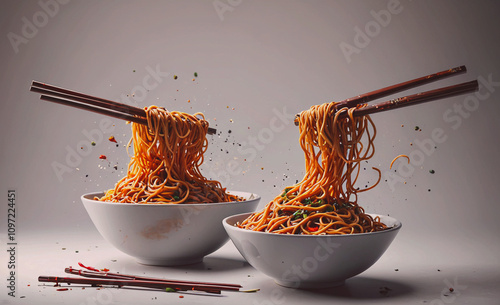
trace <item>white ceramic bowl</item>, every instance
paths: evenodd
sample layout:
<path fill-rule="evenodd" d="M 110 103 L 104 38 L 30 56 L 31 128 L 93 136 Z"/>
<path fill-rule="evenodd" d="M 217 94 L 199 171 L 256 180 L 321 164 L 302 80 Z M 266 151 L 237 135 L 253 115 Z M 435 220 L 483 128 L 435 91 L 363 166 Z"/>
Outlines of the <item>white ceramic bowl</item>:
<path fill-rule="evenodd" d="M 370 214 L 374 216 L 380 216 L 381 221 L 392 228 L 380 232 L 345 235 L 324 235 L 318 236 L 296 235 L 289 235 L 251 231 L 233 226 L 238 222 L 242 222 L 251 213 L 229 216 L 223 220 L 223 224 L 231 240 L 242 255 L 253 267 L 274 279 L 277 284 L 287 287 L 298 288 L 323 288 L 341 285 L 348 279 L 366 270 L 374 264 L 387 249 L 401 228 L 401 223 L 393 217 Z"/>
<path fill-rule="evenodd" d="M 260 196 L 250 193 L 234 191 L 230 193 L 246 198 L 246 201 L 237 202 L 191 204 L 138 204 L 103 202 L 92 199 L 96 196 L 101 197 L 103 193 L 84 194 L 81 198 L 84 206 L 97 229 L 104 238 L 122 252 L 134 257 L 141 263 L 151 265 L 180 265 L 201 262 L 205 256 L 215 251 L 230 239 L 222 226 L 222 220 L 231 215 L 254 211 L 260 200 Z"/>

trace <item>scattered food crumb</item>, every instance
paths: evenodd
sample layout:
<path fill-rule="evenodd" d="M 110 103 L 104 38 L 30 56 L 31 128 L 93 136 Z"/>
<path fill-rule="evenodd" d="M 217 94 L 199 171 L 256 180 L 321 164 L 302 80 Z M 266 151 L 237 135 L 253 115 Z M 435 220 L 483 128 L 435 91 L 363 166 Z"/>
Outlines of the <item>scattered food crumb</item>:
<path fill-rule="evenodd" d="M 66 291 L 69 289 L 67 288 L 61 288 L 57 289 L 57 291 Z"/>
<path fill-rule="evenodd" d="M 430 172 L 428 173 L 434 174 L 435 172 L 436 171 L 432 169 L 428 171 Z"/>
<path fill-rule="evenodd" d="M 96 142 L 92 141 L 91 144 L 93 146 L 97 145 L 96 144 Z"/>
<path fill-rule="evenodd" d="M 175 80 L 179 77 L 176 75 L 173 76 L 174 80 Z"/>
<path fill-rule="evenodd" d="M 395 271 L 399 271 L 399 269 L 395 269 Z"/>
<path fill-rule="evenodd" d="M 454 292 L 454 288 L 450 287 L 449 290 L 450 292 Z"/>
<path fill-rule="evenodd" d="M 100 155 L 99 158 L 100 159 L 104 159 L 104 160 L 108 158 L 104 155 Z"/>
<path fill-rule="evenodd" d="M 112 142 L 117 143 L 117 142 L 114 136 L 110 136 L 108 140 Z"/>
<path fill-rule="evenodd" d="M 184 298 L 184 296 L 182 295 L 180 295 L 179 298 Z"/>
<path fill-rule="evenodd" d="M 198 77 L 198 73 L 196 72 L 194 72 L 194 77 Z"/>

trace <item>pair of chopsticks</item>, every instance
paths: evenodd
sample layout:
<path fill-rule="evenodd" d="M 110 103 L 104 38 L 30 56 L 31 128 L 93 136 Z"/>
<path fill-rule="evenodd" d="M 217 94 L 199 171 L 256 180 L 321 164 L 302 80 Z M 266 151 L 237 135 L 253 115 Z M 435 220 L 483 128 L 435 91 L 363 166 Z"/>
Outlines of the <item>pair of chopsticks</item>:
<path fill-rule="evenodd" d="M 147 125 L 146 113 L 144 109 L 117 102 L 66 89 L 37 81 L 32 81 L 30 91 L 42 94 L 39 99 L 51 102 L 69 106 L 109 116 L 116 118 L 141 124 Z M 216 134 L 216 129 L 208 127 L 208 134 Z"/>
<path fill-rule="evenodd" d="M 479 85 L 477 80 L 462 83 L 450 86 L 428 91 L 398 98 L 376 104 L 368 105 L 359 109 L 360 106 L 369 102 L 389 95 L 420 86 L 462 73 L 467 71 L 465 65 L 446 70 L 408 81 L 383 88 L 353 97 L 342 101 L 337 104 L 335 108 L 336 111 L 345 107 L 350 108 L 359 107 L 352 112 L 355 117 L 380 112 L 437 100 L 459 95 L 473 92 L 479 90 Z M 299 121 L 300 113 L 295 116 L 295 125 L 299 125 Z"/>
<path fill-rule="evenodd" d="M 82 270 L 69 267 L 64 269 L 66 273 L 82 276 L 81 278 L 73 277 L 39 276 L 38 281 L 43 282 L 61 283 L 76 284 L 85 284 L 95 286 L 99 286 L 108 285 L 122 287 L 126 286 L 150 288 L 173 292 L 190 291 L 195 291 L 213 294 L 221 294 L 222 290 L 244 292 L 253 292 L 258 290 L 251 290 L 241 291 L 242 286 L 237 284 L 198 282 L 188 281 L 170 280 L 129 275 L 100 271 Z"/>

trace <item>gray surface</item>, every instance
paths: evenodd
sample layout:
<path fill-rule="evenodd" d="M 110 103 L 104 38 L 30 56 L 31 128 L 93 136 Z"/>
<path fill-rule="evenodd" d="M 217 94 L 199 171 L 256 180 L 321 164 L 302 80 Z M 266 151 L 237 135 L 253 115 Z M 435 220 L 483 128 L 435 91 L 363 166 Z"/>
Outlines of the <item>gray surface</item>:
<path fill-rule="evenodd" d="M 468 73 L 424 87 L 428 89 L 478 78 L 492 81 L 480 89 L 477 102 L 464 96 L 372 116 L 377 126 L 376 153 L 360 180 L 361 187 L 377 178 L 372 166 L 380 168 L 385 178 L 376 188 L 359 196 L 359 202 L 368 212 L 390 214 L 403 222 L 403 230 L 381 261 L 366 276 L 355 279 L 349 289 L 330 293 L 317 293 L 283 290 L 247 267 L 213 271 L 209 276 L 238 281 L 252 273 L 263 292 L 253 295 L 229 295 L 224 301 L 254 304 L 280 303 L 272 299 L 273 288 L 286 292 L 288 303 L 336 301 L 366 304 L 378 302 L 420 304 L 425 300 L 438 305 L 444 279 L 468 286 L 450 304 L 498 304 L 498 292 L 492 288 L 500 283 L 499 251 L 498 154 L 500 67 L 500 26 L 497 15 L 500 5 L 494 1 L 402 1 L 380 25 L 372 13 L 387 10 L 392 1 L 217 1 L 73 1 L 50 8 L 51 18 L 37 1 L 2 1 L 0 15 L 3 42 L 0 47 L 0 90 L 3 94 L 0 116 L 1 170 L 0 182 L 5 195 L 9 187 L 17 190 L 17 220 L 19 239 L 20 286 L 30 298 L 12 300 L 2 291 L 0 298 L 16 303 L 30 299 L 53 304 L 63 300 L 60 293 L 39 293 L 35 278 L 41 274 L 53 274 L 79 259 L 102 265 L 118 253 L 100 239 L 78 198 L 81 194 L 110 188 L 125 173 L 128 157 L 124 146 L 130 137 L 130 126 L 111 118 L 113 131 L 105 131 L 96 146 L 90 146 L 86 133 L 97 135 L 100 125 L 109 121 L 105 117 L 38 100 L 38 95 L 28 91 L 31 80 L 37 80 L 115 100 L 126 100 L 139 107 L 155 104 L 187 112 L 204 112 L 211 125 L 223 134 L 211 138 L 204 174 L 221 181 L 230 189 L 255 192 L 263 196 L 262 207 L 286 186 L 300 180 L 304 172 L 303 156 L 298 144 L 298 133 L 287 114 L 294 114 L 315 104 L 337 100 L 463 64 L 468 67 Z M 74 258 L 54 243 L 60 240 L 70 241 L 77 237 L 89 248 L 95 239 L 102 248 L 100 254 Z M 214 256 L 213 260 L 242 259 L 230 243 Z M 404 171 L 402 159 L 395 164 L 398 173 L 388 171 L 391 160 L 400 153 L 413 156 L 411 166 Z M 159 275 L 163 269 L 145 268 L 124 257 L 120 266 Z M 384 300 L 378 300 L 380 281 L 389 281 L 395 288 Z M 340 49 L 347 44 L 355 47 L 355 38 L 359 47 L 348 59 Z M 57 177 L 52 165 L 65 165 L 72 171 Z M 6 233 L 7 207 L 1 209 L 0 227 Z M 8 40 L 13 35 L 23 35 L 27 37 L 17 47 Z M 122 301 L 135 297 L 146 301 L 151 298 L 129 291 Z M 25 20 L 32 20 L 37 17 L 37 32 L 30 32 Z M 363 40 L 356 29 L 367 29 L 373 36 Z M 118 139 L 119 148 L 107 140 L 111 134 Z M 76 152 L 80 158 L 68 159 L 68 149 Z M 90 147 L 87 155 L 81 156 L 80 146 Z M 375 295 L 359 293 L 368 286 Z M 184 270 L 176 268 L 174 275 L 185 276 Z M 155 79 L 149 71 L 157 69 L 161 72 Z M 81 293 L 72 295 L 84 300 L 89 296 Z M 7 262 L 6 251 L 1 251 L 1 261 Z M 395 273 L 393 268 L 406 269 L 408 273 Z M 101 153 L 108 157 L 107 161 L 99 160 Z M 449 273 L 436 273 L 439 267 Z M 195 70 L 200 76 L 192 81 Z M 2 232 L 2 244 L 7 244 Z"/>

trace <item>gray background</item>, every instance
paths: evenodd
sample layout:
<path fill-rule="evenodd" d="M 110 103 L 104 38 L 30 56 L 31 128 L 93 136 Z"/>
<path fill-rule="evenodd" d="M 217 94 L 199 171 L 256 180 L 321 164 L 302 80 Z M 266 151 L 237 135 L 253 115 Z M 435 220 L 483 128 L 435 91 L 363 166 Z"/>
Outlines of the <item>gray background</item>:
<path fill-rule="evenodd" d="M 403 229 L 395 243 L 395 257 L 408 262 L 425 262 L 441 252 L 442 260 L 460 265 L 481 263 L 498 276 L 499 228 L 498 186 L 500 182 L 498 150 L 500 79 L 500 42 L 499 1 L 401 1 L 396 5 L 394 1 L 220 1 L 70 1 L 47 8 L 51 17 L 37 1 L 1 1 L 0 17 L 3 42 L 0 47 L 0 91 L 2 95 L 0 118 L 1 172 L 0 182 L 6 202 L 7 188 L 17 189 L 18 232 L 21 237 L 48 236 L 63 231 L 67 234 L 95 234 L 95 229 L 79 200 L 81 194 L 111 188 L 125 173 L 129 158 L 124 147 L 131 135 L 130 126 L 117 119 L 110 119 L 112 131 L 100 132 L 99 125 L 109 121 L 104 116 L 41 101 L 38 94 L 29 92 L 30 81 L 36 80 L 141 107 L 154 104 L 192 113 L 201 111 L 220 134 L 210 138 L 203 171 L 207 176 L 221 181 L 229 189 L 255 192 L 262 196 L 261 208 L 285 187 L 301 179 L 304 172 L 303 155 L 298 144 L 298 131 L 289 116 L 316 104 L 340 100 L 389 85 L 461 65 L 467 65 L 468 73 L 407 92 L 411 93 L 475 79 L 484 79 L 478 95 L 461 96 L 372 116 L 377 128 L 376 153 L 361 174 L 359 186 L 371 185 L 377 178 L 372 166 L 379 168 L 384 176 L 376 188 L 360 195 L 358 203 L 370 212 L 389 214 L 403 221 Z M 400 153 L 412 156 L 411 167 L 404 167 L 401 158 L 389 172 L 390 161 Z M 0 228 L 6 228 L 6 207 L 1 209 Z M 69 170 L 58 176 L 54 168 L 55 163 Z M 89 146 L 88 132 L 98 139 L 96 146 Z M 357 48 L 347 57 L 340 46 Z M 25 38 L 22 42 L 11 43 L 12 36 Z M 111 135 L 117 139 L 119 147 L 107 140 Z M 393 3 L 395 13 L 383 15 Z M 439 144 L 432 136 L 440 130 Z M 68 157 L 71 151 L 79 156 L 76 160 Z M 151 70 L 161 71 L 155 80 Z M 99 160 L 101 154 L 107 155 L 107 160 Z M 200 75 L 192 82 L 194 71 Z"/>

